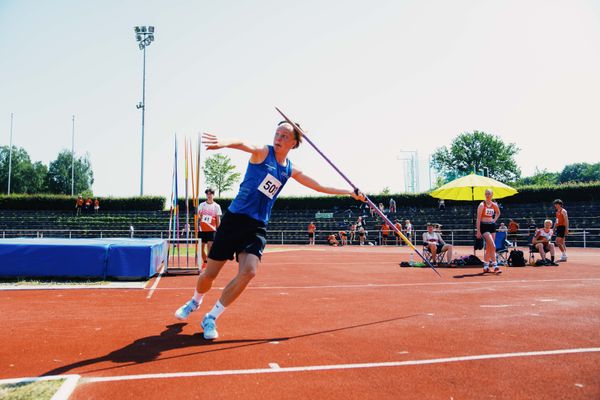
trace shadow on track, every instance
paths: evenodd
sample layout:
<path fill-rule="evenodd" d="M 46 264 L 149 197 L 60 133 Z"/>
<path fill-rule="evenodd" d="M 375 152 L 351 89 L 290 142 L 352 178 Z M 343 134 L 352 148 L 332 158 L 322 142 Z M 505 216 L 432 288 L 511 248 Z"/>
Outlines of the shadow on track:
<path fill-rule="evenodd" d="M 60 375 L 75 369 L 106 362 L 116 363 L 120 365 L 82 371 L 78 371 L 79 374 L 96 372 L 121 368 L 134 365 L 192 356 L 196 355 L 229 350 L 265 344 L 272 342 L 281 342 L 364 327 L 392 322 L 419 316 L 424 314 L 413 315 L 371 322 L 292 336 L 257 339 L 247 339 L 212 341 L 205 340 L 200 332 L 192 335 L 180 334 L 187 323 L 179 323 L 167 325 L 165 330 L 158 335 L 141 338 L 126 346 L 111 352 L 103 356 L 80 361 L 53 369 L 40 376 Z M 205 348 L 200 351 L 167 357 L 160 357 L 164 352 L 189 347 L 200 347 Z"/>

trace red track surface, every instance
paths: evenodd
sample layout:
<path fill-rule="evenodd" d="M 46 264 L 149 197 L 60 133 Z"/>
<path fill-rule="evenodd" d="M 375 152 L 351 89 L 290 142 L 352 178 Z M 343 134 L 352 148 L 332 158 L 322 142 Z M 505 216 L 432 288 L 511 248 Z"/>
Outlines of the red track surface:
<path fill-rule="evenodd" d="M 194 313 L 186 323 L 175 320 L 173 311 L 190 298 L 197 276 L 164 276 L 149 300 L 149 290 L 65 290 L 1 291 L 0 379 L 42 375 L 79 374 L 83 377 L 71 399 L 142 398 L 147 399 L 186 398 L 219 399 L 309 398 L 380 399 L 385 398 L 452 399 L 509 398 L 600 399 L 600 250 L 569 249 L 569 262 L 557 267 L 507 268 L 501 276 L 479 275 L 479 269 L 441 269 L 442 279 L 426 268 L 399 268 L 398 261 L 409 258 L 407 249 L 296 247 L 289 251 L 267 253 L 251 286 L 219 319 L 220 338 L 212 343 L 203 340 L 198 326 L 201 318 L 220 295 L 220 290 L 235 273 L 235 265 L 229 263 L 207 296 L 200 312 Z M 420 365 L 412 361 L 499 354 L 498 358 L 442 360 Z M 531 354 L 514 357 L 510 353 L 574 350 L 583 352 L 564 354 Z M 318 366 L 329 366 L 322 370 L 289 370 L 285 368 Z M 175 373 L 175 376 L 137 376 L 133 375 Z M 376 365 L 382 363 L 409 361 L 404 365 Z M 207 377 L 205 371 L 223 371 Z M 197 376 L 181 377 L 181 373 L 193 373 Z M 252 374 L 238 370 L 256 370 Z"/>

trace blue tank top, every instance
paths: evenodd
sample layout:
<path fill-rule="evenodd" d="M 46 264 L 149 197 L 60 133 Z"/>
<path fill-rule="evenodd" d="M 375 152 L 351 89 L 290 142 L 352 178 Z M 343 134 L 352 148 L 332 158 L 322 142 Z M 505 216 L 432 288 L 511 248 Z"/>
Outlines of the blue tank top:
<path fill-rule="evenodd" d="M 280 165 L 276 160 L 273 146 L 268 146 L 268 155 L 262 163 L 258 164 L 249 163 L 238 193 L 228 208 L 230 212 L 244 214 L 267 225 L 270 217 L 271 211 L 276 199 L 287 181 L 291 177 L 292 171 L 292 164 L 290 160 L 286 158 L 286 166 Z"/>

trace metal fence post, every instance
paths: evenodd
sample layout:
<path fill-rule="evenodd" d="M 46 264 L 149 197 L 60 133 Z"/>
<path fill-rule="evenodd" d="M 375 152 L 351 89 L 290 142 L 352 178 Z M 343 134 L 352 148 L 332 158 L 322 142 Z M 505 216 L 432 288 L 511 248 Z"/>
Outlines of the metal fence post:
<path fill-rule="evenodd" d="M 281 243 L 283 246 L 284 242 L 284 233 L 285 232 L 281 231 Z"/>
<path fill-rule="evenodd" d="M 70 240 L 72 237 L 72 232 L 73 231 L 69 230 L 69 236 Z"/>
<path fill-rule="evenodd" d="M 587 233 L 585 229 L 583 231 L 583 247 L 586 248 L 587 248 L 586 236 L 586 232 Z"/>
<path fill-rule="evenodd" d="M 454 247 L 454 231 L 451 231 L 451 243 Z"/>

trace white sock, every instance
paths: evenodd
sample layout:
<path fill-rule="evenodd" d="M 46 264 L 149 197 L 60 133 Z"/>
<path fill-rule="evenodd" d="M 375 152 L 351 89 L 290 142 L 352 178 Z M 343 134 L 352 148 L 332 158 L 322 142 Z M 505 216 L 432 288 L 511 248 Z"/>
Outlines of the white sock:
<path fill-rule="evenodd" d="M 209 313 L 207 313 L 215 319 L 216 319 L 225 311 L 226 307 L 222 305 L 222 304 L 219 299 Z"/>
<path fill-rule="evenodd" d="M 199 304 L 201 304 L 203 299 L 204 294 L 199 293 L 197 290 L 198 289 L 195 289 L 193 299 L 195 301 Z"/>

